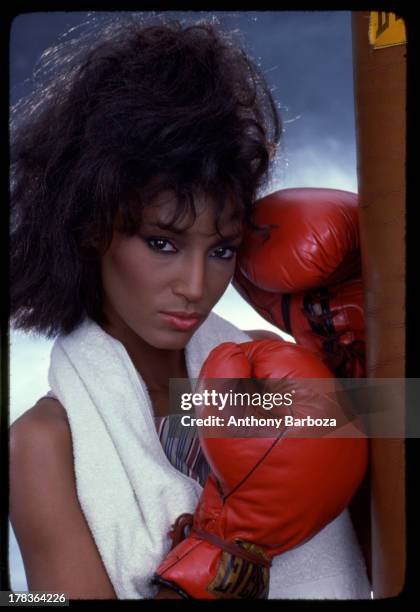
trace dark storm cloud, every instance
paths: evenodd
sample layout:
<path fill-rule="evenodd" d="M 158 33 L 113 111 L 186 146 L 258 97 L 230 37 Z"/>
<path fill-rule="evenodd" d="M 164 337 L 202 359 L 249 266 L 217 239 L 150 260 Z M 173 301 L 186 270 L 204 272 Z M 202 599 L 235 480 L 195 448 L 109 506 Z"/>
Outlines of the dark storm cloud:
<path fill-rule="evenodd" d="M 300 125 L 296 124 L 291 131 L 297 141 L 333 133 L 337 139 L 352 140 L 354 136 L 351 30 L 349 12 L 338 12 L 334 13 L 318 12 L 287 13 L 277 12 L 270 15 L 261 14 L 258 19 L 261 37 L 249 37 L 256 54 L 263 57 L 268 79 L 275 88 L 277 98 L 283 108 L 283 115 L 286 121 L 300 115 Z"/>

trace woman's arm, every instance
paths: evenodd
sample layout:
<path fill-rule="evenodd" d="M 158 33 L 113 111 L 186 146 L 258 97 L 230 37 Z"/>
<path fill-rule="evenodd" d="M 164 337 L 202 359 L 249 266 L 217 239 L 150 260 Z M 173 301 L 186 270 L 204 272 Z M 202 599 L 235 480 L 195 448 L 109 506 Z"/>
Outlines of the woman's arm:
<path fill-rule="evenodd" d="M 63 592 L 73 599 L 117 599 L 116 594 L 107 574 L 77 498 L 73 461 L 71 434 L 64 407 L 55 399 L 43 399 L 13 423 L 10 429 L 10 518 L 21 550 L 29 590 Z M 176 599 L 181 597 L 171 589 L 162 588 L 157 595 L 156 599 Z"/>
<path fill-rule="evenodd" d="M 63 407 L 55 400 L 43 399 L 15 421 L 10 430 L 10 517 L 22 554 L 29 589 L 67 593 L 69 598 L 82 599 L 116 599 L 116 594 L 109 579 L 78 501 L 76 491 L 70 428 Z"/>

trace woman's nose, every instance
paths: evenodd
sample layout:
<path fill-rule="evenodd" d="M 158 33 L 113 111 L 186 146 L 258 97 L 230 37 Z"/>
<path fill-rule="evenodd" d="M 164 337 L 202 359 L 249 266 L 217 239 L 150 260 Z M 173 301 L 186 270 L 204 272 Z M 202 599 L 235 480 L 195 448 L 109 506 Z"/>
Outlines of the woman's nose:
<path fill-rule="evenodd" d="M 175 294 L 184 296 L 188 301 L 195 302 L 199 300 L 203 297 L 205 285 L 205 278 L 206 272 L 204 259 L 202 255 L 187 255 L 182 262 L 178 271 L 177 277 L 173 285 L 173 290 Z"/>

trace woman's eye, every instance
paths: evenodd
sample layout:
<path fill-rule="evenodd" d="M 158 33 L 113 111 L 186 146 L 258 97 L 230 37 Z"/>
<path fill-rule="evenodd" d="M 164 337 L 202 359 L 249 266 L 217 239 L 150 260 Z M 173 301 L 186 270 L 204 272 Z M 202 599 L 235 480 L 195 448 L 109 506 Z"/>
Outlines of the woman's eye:
<path fill-rule="evenodd" d="M 219 247 L 213 251 L 213 256 L 217 258 L 228 260 L 232 259 L 235 254 L 237 249 L 232 247 Z"/>
<path fill-rule="evenodd" d="M 152 249 L 156 251 L 165 252 L 176 252 L 175 247 L 167 240 L 160 238 L 147 238 L 146 241 L 147 245 Z"/>

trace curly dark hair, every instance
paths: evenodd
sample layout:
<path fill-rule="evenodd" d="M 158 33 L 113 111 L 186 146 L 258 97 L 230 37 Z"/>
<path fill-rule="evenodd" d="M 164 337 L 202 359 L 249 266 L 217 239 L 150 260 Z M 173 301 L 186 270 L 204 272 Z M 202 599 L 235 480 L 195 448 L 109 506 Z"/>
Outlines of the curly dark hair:
<path fill-rule="evenodd" d="M 269 88 L 259 69 L 228 32 L 224 32 L 213 22 L 187 24 L 169 19 L 147 25 L 132 18 L 107 22 L 92 41 L 76 41 L 56 47 L 44 55 L 47 80 L 38 84 L 31 96 L 12 109 L 11 180 L 11 322 L 16 327 L 41 333 L 51 338 L 58 333 L 70 333 L 86 315 L 101 324 L 103 320 L 99 243 L 110 244 L 116 213 L 121 213 L 123 231 L 132 234 L 138 230 L 142 210 L 161 189 L 172 189 L 176 195 L 178 216 L 194 209 L 194 195 L 200 190 L 211 195 L 221 210 L 228 199 L 235 202 L 244 220 L 251 223 L 253 204 L 259 190 L 268 177 L 269 167 L 281 135 L 281 121 Z"/>

